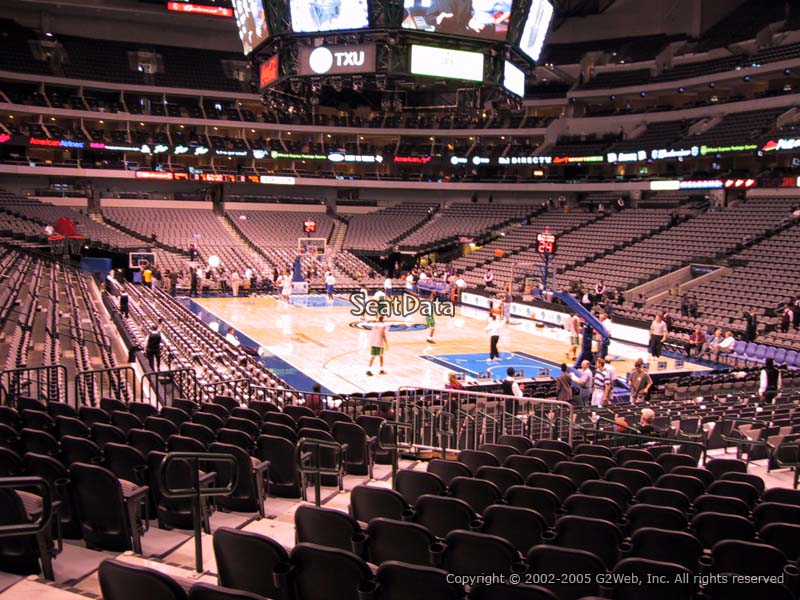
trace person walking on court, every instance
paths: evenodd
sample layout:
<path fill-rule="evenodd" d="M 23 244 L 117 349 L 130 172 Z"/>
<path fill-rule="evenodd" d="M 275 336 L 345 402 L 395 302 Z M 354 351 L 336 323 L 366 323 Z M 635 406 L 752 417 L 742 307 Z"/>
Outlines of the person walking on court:
<path fill-rule="evenodd" d="M 490 350 L 488 362 L 489 361 L 499 360 L 498 344 L 502 327 L 502 322 L 498 320 L 495 314 L 489 314 L 489 321 L 486 328 L 490 335 Z"/>
<path fill-rule="evenodd" d="M 153 324 L 150 334 L 148 336 L 146 343 L 146 357 L 151 368 L 156 371 L 160 371 L 160 357 L 162 337 L 159 329 L 160 321 L 157 323 Z"/>
<path fill-rule="evenodd" d="M 384 322 L 384 315 L 379 315 L 377 321 L 372 326 L 369 339 L 370 345 L 370 359 L 367 374 L 369 376 L 373 376 L 372 367 L 376 357 L 378 357 L 380 366 L 379 374 L 386 374 L 384 367 L 384 354 L 388 349 L 388 341 L 386 333 L 387 326 Z"/>

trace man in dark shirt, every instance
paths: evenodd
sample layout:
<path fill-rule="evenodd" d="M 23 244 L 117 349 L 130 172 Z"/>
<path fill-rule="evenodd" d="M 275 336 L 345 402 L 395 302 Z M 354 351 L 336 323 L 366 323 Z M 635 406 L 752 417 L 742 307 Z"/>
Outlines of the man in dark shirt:
<path fill-rule="evenodd" d="M 567 370 L 567 365 L 563 363 L 561 365 L 561 372 L 555 380 L 557 400 L 567 402 L 571 402 L 573 398 L 573 393 L 572 380 Z"/>
<path fill-rule="evenodd" d="M 160 371 L 160 352 L 162 339 L 158 324 L 154 324 L 146 342 L 146 356 L 151 368 L 156 371 Z"/>
<path fill-rule="evenodd" d="M 649 408 L 644 408 L 641 413 L 640 422 L 636 427 L 642 435 L 657 436 L 658 432 L 653 425 L 655 414 L 653 410 Z"/>

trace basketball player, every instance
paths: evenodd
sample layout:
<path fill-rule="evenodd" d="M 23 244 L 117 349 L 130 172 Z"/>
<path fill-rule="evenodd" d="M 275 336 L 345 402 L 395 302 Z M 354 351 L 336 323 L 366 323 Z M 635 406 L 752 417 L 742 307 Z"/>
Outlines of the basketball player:
<path fill-rule="evenodd" d="M 563 326 L 569 335 L 570 339 L 570 349 L 566 354 L 568 359 L 575 360 L 580 341 L 579 335 L 580 327 L 580 317 L 574 313 L 569 315 L 564 322 Z"/>
<path fill-rule="evenodd" d="M 292 279 L 291 275 L 289 271 L 286 271 L 280 279 L 281 291 L 280 297 L 287 302 L 289 302 L 292 291 Z"/>
<path fill-rule="evenodd" d="M 326 291 L 327 297 L 329 302 L 332 303 L 334 299 L 334 287 L 336 280 L 332 273 L 328 272 L 325 278 Z"/>
<path fill-rule="evenodd" d="M 431 314 L 426 316 L 426 324 L 429 330 L 428 335 L 426 339 L 427 342 L 432 344 L 436 342 L 434 341 L 435 327 L 435 322 L 434 311 L 431 311 Z M 432 292 L 429 298 L 433 303 L 436 297 L 436 292 Z"/>
<path fill-rule="evenodd" d="M 386 332 L 386 327 L 383 315 L 379 315 L 377 321 L 373 325 L 370 334 L 370 358 L 367 375 L 373 377 L 372 366 L 376 357 L 379 358 L 380 369 L 379 374 L 386 374 L 384 367 L 384 354 L 388 349 L 388 342 Z"/>

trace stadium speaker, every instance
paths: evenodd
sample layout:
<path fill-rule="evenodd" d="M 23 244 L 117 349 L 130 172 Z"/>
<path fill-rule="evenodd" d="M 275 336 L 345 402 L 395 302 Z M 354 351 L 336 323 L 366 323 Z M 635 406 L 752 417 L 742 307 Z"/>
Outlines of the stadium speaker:
<path fill-rule="evenodd" d="M 502 258 L 506 255 L 505 254 L 504 250 L 500 249 L 496 249 L 495 252 L 495 256 L 498 258 Z"/>

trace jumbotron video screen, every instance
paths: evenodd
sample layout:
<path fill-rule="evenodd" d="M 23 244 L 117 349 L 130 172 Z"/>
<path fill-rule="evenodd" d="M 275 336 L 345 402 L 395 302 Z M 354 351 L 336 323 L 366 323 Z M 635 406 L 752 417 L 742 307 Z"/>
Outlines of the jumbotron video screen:
<path fill-rule="evenodd" d="M 364 29 L 369 27 L 369 17 L 367 0 L 290 0 L 291 25 L 293 33 L 314 33 L 330 31 Z"/>
<path fill-rule="evenodd" d="M 242 44 L 244 54 L 248 55 L 268 38 L 270 34 L 264 7 L 262 0 L 232 0 L 237 27 Z"/>
<path fill-rule="evenodd" d="M 402 23 L 402 28 L 491 40 L 506 41 L 511 15 L 511 0 L 404 0 L 405 17 Z"/>

